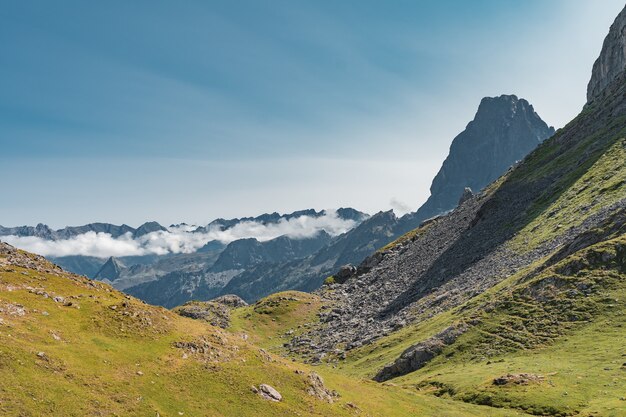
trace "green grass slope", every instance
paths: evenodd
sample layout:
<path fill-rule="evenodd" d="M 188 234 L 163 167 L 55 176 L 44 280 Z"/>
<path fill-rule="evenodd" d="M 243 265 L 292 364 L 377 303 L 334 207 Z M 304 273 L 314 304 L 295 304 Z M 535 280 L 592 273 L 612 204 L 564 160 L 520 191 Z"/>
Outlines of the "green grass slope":
<path fill-rule="evenodd" d="M 519 409 L 536 415 L 585 415 L 626 416 L 626 235 L 619 229 L 615 237 L 576 252 L 545 269 L 542 264 L 521 272 L 459 308 L 393 334 L 355 352 L 339 367 L 342 373 L 370 378 L 387 363 L 392 361 L 411 345 L 425 340 L 452 324 L 461 322 L 470 323 L 470 329 L 423 368 L 392 380 L 394 384 L 418 389 L 432 394 L 485 405 Z M 539 376 L 537 381 L 496 385 L 493 380 L 508 374 L 529 374 Z"/>
<path fill-rule="evenodd" d="M 413 389 L 385 386 L 367 380 L 346 376 L 328 369 L 320 370 L 327 388 L 338 391 L 341 396 L 330 403 L 309 394 L 307 378 L 312 368 L 280 358 L 244 340 L 243 334 L 251 329 L 240 328 L 236 333 L 227 332 L 203 322 L 181 317 L 163 308 L 150 306 L 100 283 L 63 272 L 42 258 L 19 251 L 5 252 L 0 256 L 0 415 L 7 416 L 115 416 L 400 416 L 413 415 L 436 416 L 503 416 L 507 414 L 482 406 L 422 395 Z M 284 327 L 294 326 L 295 322 L 270 319 L 276 312 L 288 318 L 288 309 L 278 308 L 271 300 L 252 308 L 252 314 L 261 317 L 255 326 L 268 336 Z M 267 401 L 253 392 L 251 386 L 270 384 L 282 394 L 282 402 Z M 316 308 L 318 300 L 309 296 L 302 305 L 305 316 Z"/>

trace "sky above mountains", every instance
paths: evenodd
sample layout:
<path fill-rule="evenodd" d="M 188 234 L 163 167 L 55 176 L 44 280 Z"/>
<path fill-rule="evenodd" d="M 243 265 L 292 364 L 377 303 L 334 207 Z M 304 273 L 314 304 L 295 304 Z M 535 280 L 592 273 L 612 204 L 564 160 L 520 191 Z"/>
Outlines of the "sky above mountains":
<path fill-rule="evenodd" d="M 585 86 L 607 30 L 624 1 L 546 0 L 512 1 L 285 1 L 88 2 L 68 0 L 61 3 L 26 1 L 4 3 L 0 17 L 0 171 L 4 197 L 0 209 L 0 225 L 47 223 L 55 227 L 99 221 L 134 224 L 154 219 L 166 224 L 183 221 L 203 223 L 217 217 L 235 217 L 265 212 L 348 206 L 371 212 L 388 209 L 414 210 L 428 197 L 428 188 L 453 139 L 472 118 L 482 97 L 513 93 L 528 100 L 547 123 L 560 128 L 579 112 L 585 101 Z"/>

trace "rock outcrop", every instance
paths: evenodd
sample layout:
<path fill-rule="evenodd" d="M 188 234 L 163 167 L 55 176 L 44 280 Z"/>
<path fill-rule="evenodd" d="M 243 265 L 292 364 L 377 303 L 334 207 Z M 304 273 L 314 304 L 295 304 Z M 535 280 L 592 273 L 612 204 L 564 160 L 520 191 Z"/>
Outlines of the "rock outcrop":
<path fill-rule="evenodd" d="M 216 298 L 210 301 L 220 304 L 224 305 L 230 308 L 236 308 L 248 306 L 248 304 L 240 297 L 236 295 L 232 294 L 228 294 Z"/>
<path fill-rule="evenodd" d="M 311 396 L 327 402 L 332 404 L 339 395 L 336 391 L 330 390 L 324 386 L 324 382 L 321 376 L 315 372 L 311 372 L 308 376 L 306 381 L 308 386 L 307 393 Z"/>
<path fill-rule="evenodd" d="M 212 325 L 226 329 L 230 324 L 230 313 L 232 309 L 243 307 L 249 305 L 242 299 L 235 295 L 225 295 L 206 302 L 198 301 L 190 301 L 181 306 L 175 308 L 173 311 L 182 316 L 198 320 L 204 320 Z"/>
<path fill-rule="evenodd" d="M 451 344 L 468 329 L 468 325 L 463 324 L 455 326 L 451 326 L 431 338 L 412 346 L 408 348 L 392 363 L 387 365 L 377 373 L 373 380 L 379 382 L 383 382 L 393 378 L 407 374 L 421 368 L 436 356 L 440 354 L 446 346 Z"/>
<path fill-rule="evenodd" d="M 617 16 L 604 41 L 600 55 L 593 65 L 592 76 L 589 82 L 587 90 L 587 101 L 589 103 L 602 96 L 605 89 L 617 78 L 623 73 L 626 68 L 626 8 Z"/>

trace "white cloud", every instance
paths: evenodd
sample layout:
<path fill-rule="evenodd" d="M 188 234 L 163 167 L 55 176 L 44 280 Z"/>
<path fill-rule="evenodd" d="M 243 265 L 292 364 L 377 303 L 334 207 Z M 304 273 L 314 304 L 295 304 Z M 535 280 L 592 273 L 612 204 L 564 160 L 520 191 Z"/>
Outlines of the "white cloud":
<path fill-rule="evenodd" d="M 193 233 L 194 226 L 180 226 L 172 227 L 167 231 L 156 231 L 134 239 L 130 233 L 114 238 L 108 233 L 89 232 L 67 239 L 53 241 L 35 237 L 4 236 L 0 239 L 14 246 L 40 255 L 57 257 L 75 255 L 102 257 L 117 256 L 135 256 L 151 254 L 162 255 L 170 253 L 192 253 L 210 241 L 217 240 L 226 244 L 242 238 L 255 238 L 262 242 L 284 235 L 297 239 L 311 237 L 323 230 L 334 236 L 346 232 L 356 225 L 355 221 L 342 219 L 337 216 L 336 212 L 327 210 L 323 217 L 303 216 L 290 219 L 282 219 L 276 223 L 264 224 L 252 221 L 243 222 L 223 231 L 220 226 L 212 226 L 206 233 Z"/>
<path fill-rule="evenodd" d="M 390 203 L 389 203 L 392 208 L 398 215 L 402 215 L 408 213 L 412 211 L 412 207 L 408 204 L 405 203 L 394 197 L 390 199 Z"/>
<path fill-rule="evenodd" d="M 79 255 L 100 257 L 117 256 L 127 256 L 142 255 L 146 253 L 140 246 L 137 241 L 133 240 L 130 234 L 125 235 L 118 238 L 113 238 L 110 234 L 104 233 L 87 232 L 69 239 L 52 241 L 36 237 L 5 236 L 0 239 L 16 247 L 45 256 L 60 256 Z"/>

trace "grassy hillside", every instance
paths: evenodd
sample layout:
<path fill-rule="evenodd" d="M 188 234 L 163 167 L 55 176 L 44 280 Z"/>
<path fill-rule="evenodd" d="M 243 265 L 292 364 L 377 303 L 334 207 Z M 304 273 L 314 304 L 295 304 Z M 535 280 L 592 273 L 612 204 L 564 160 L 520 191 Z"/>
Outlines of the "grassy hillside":
<path fill-rule="evenodd" d="M 426 340 L 454 323 L 470 323 L 470 329 L 423 368 L 383 384 L 423 395 L 488 406 L 503 410 L 505 415 L 515 415 L 518 411 L 536 415 L 570 416 L 569 415 L 626 416 L 626 247 L 626 235 L 618 233 L 616 237 L 581 250 L 548 267 L 542 262 L 517 274 L 480 296 L 458 308 L 413 326 L 409 326 L 360 349 L 351 352 L 345 361 L 331 361 L 315 368 L 332 382 L 339 376 L 355 379 L 370 379 L 386 364 L 392 361 L 411 345 Z M 316 296 L 292 292 L 273 295 L 252 306 L 236 310 L 231 332 L 250 334 L 255 342 L 276 353 L 285 354 L 282 344 L 294 333 L 305 329 L 323 305 Z M 505 382 L 501 385 L 494 384 L 495 380 L 502 377 Z"/>
<path fill-rule="evenodd" d="M 322 360 L 322 370 L 352 378 L 373 378 L 388 364 L 393 363 L 410 347 L 435 341 L 444 329 L 460 327 L 465 329 L 460 336 L 415 370 L 406 372 L 383 384 L 429 396 L 488 406 L 511 415 L 520 412 L 536 415 L 567 416 L 626 416 L 626 130 L 626 118 L 619 115 L 626 87 L 621 85 L 603 101 L 586 108 L 582 114 L 540 147 L 518 166 L 490 186 L 480 198 L 489 199 L 472 223 L 505 219 L 495 230 L 510 255 L 533 260 L 509 275 L 499 276 L 494 286 L 456 307 L 435 315 L 417 315 L 413 323 L 362 347 L 349 351 L 344 361 L 330 354 Z M 291 295 L 291 300 L 268 299 L 238 312 L 232 332 L 246 331 L 259 344 L 279 354 L 286 354 L 283 343 L 319 324 L 316 314 L 334 308 L 316 297 Z M 380 250 L 383 254 L 412 240 L 425 239 L 430 223 Z M 518 208 L 507 205 L 512 196 L 523 203 Z M 502 215 L 502 207 L 508 207 L 513 213 Z"/>
<path fill-rule="evenodd" d="M 406 387 L 412 386 L 435 395 L 499 407 L 512 407 L 541 415 L 587 415 L 620 416 L 626 414 L 626 237 L 622 235 L 576 253 L 538 273 L 520 273 L 461 307 L 415 326 L 407 328 L 353 353 L 339 368 L 348 375 L 371 376 L 415 342 L 426 340 L 452 323 L 473 322 L 471 329 L 419 371 L 394 379 L 393 383 Z M 539 376 L 538 380 L 527 384 L 494 385 L 493 381 L 500 376 L 525 373 Z"/>
<path fill-rule="evenodd" d="M 4 247 L 0 259 L 0 415 L 15 416 L 61 415 L 66 416 L 104 415 L 169 416 L 400 416 L 412 415 L 455 416 L 510 415 L 454 400 L 422 396 L 414 390 L 382 385 L 333 372 L 331 368 L 320 370 L 328 389 L 338 391 L 340 396 L 330 403 L 309 394 L 310 385 L 307 378 L 313 368 L 282 359 L 244 340 L 242 327 L 233 334 L 201 322 L 181 317 L 163 308 L 150 306 L 114 290 L 109 286 L 63 272 L 39 257 Z M 287 319 L 289 308 L 278 307 L 267 301 L 251 308 L 255 316 L 263 317 L 257 323 L 263 334 L 269 334 L 281 326 L 290 327 L 295 323 L 270 318 L 277 312 Z M 263 383 L 271 385 L 282 394 L 282 402 L 267 401 L 250 389 Z M 311 296 L 302 303 L 305 318 L 317 307 L 317 300 Z"/>

